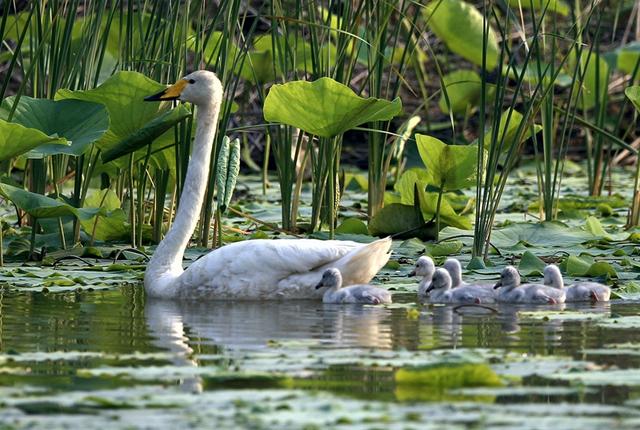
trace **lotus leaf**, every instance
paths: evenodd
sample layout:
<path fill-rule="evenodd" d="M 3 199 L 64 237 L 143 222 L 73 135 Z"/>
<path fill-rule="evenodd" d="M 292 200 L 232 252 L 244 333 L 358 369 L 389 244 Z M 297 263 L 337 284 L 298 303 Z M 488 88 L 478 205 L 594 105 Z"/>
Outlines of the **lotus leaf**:
<path fill-rule="evenodd" d="M 38 130 L 25 127 L 21 125 L 0 120 L 0 161 L 8 160 L 12 158 L 25 153 L 30 150 L 45 144 L 52 144 L 63 145 L 67 143 L 66 139 L 55 136 L 49 136 Z"/>
<path fill-rule="evenodd" d="M 636 109 L 636 110 L 640 112 L 640 86 L 631 86 L 625 89 L 625 94 L 627 98 L 631 101 Z"/>
<path fill-rule="evenodd" d="M 508 0 L 508 4 L 513 8 L 519 8 L 528 9 L 532 8 L 540 12 L 546 9 L 547 13 L 554 12 L 560 15 L 565 16 L 569 14 L 570 9 L 565 3 L 560 0 Z"/>
<path fill-rule="evenodd" d="M 182 105 L 172 110 L 168 110 L 168 103 L 150 103 L 143 100 L 147 96 L 161 90 L 166 87 L 137 72 L 119 72 L 95 89 L 84 91 L 59 90 L 56 94 L 56 99 L 75 99 L 101 103 L 105 105 L 111 118 L 111 123 L 108 131 L 97 143 L 98 147 L 103 150 L 103 160 L 109 161 L 139 149 L 155 141 L 155 146 L 164 147 L 172 144 L 174 140 L 173 133 L 167 131 L 190 114 L 189 110 Z"/>
<path fill-rule="evenodd" d="M 76 208 L 61 201 L 50 198 L 36 193 L 32 193 L 22 189 L 6 184 L 0 183 L 0 193 L 6 198 L 10 200 L 18 207 L 26 212 L 30 215 L 36 218 L 62 217 L 71 215 L 76 217 L 81 220 L 85 219 L 90 219 L 97 214 L 100 213 L 100 209 Z"/>
<path fill-rule="evenodd" d="M 339 135 L 363 123 L 374 121 L 390 120 L 401 112 L 402 106 L 400 98 L 390 101 L 374 98 L 363 98 L 358 96 L 348 87 L 330 78 L 325 77 L 312 82 L 300 81 L 295 81 L 280 85 L 274 85 L 269 92 L 264 104 L 264 116 L 267 121 L 277 122 L 297 127 L 311 134 L 328 138 Z"/>
<path fill-rule="evenodd" d="M 478 103 L 481 93 L 481 81 L 480 77 L 475 71 L 469 70 L 458 70 L 448 74 L 443 77 L 443 88 L 438 106 L 443 113 L 449 113 L 450 109 L 454 114 L 464 114 L 470 106 L 474 106 Z M 445 97 L 444 90 L 445 88 L 448 100 Z"/>
<path fill-rule="evenodd" d="M 37 99 L 24 96 L 20 98 L 12 117 L 11 122 L 20 124 L 26 127 L 39 130 L 50 136 L 58 136 L 67 140 L 70 144 L 46 144 L 33 149 L 26 156 L 30 158 L 41 158 L 48 155 L 63 154 L 78 156 L 82 154 L 89 148 L 91 144 L 99 140 L 109 128 L 109 116 L 107 110 L 102 104 L 77 100 L 66 100 L 56 101 L 45 99 Z M 15 97 L 9 97 L 2 102 L 0 109 L 0 117 L 7 118 L 15 101 Z"/>
<path fill-rule="evenodd" d="M 461 0 L 432 0 L 425 7 L 424 12 L 429 26 L 438 37 L 455 53 L 477 65 L 482 67 L 483 46 L 483 18 L 481 13 L 472 5 Z M 486 67 L 491 70 L 497 66 L 499 57 L 498 39 L 493 29 L 489 27 L 486 51 Z"/>
<path fill-rule="evenodd" d="M 546 265 L 546 263 L 538 257 L 529 251 L 525 251 L 522 256 L 518 268 L 521 273 L 526 276 L 536 275 L 539 276 L 543 274 L 543 271 Z"/>
<path fill-rule="evenodd" d="M 427 169 L 427 174 L 429 179 L 429 183 L 444 191 L 452 191 L 471 186 L 475 184 L 477 156 L 477 148 L 473 146 L 452 145 L 448 145 L 436 138 L 425 135 L 416 134 L 416 140 L 420 156 Z"/>

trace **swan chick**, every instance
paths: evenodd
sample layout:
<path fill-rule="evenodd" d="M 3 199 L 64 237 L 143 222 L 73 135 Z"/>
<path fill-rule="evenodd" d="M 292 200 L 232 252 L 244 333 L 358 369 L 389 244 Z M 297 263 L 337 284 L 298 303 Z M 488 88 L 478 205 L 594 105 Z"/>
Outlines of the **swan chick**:
<path fill-rule="evenodd" d="M 328 287 L 328 289 L 323 296 L 323 303 L 335 303 L 376 304 L 385 304 L 392 303 L 391 294 L 385 289 L 366 284 L 354 285 L 342 287 L 342 276 L 339 270 L 335 268 L 330 268 L 324 272 L 321 281 L 314 287 L 317 289 Z"/>
<path fill-rule="evenodd" d="M 494 296 L 493 291 L 493 284 L 473 284 L 466 282 L 462 280 L 462 269 L 461 264 L 459 260 L 455 258 L 447 258 L 443 266 L 449 273 L 451 277 L 452 281 L 452 288 L 457 288 L 463 286 L 471 286 L 485 289 L 490 290 L 491 294 L 487 295 L 490 297 Z"/>
<path fill-rule="evenodd" d="M 491 302 L 494 300 L 492 292 L 480 287 L 474 286 L 463 286 L 451 289 L 452 280 L 448 271 L 443 268 L 438 268 L 435 272 L 432 280 L 427 290 L 429 294 L 429 301 L 433 303 L 473 303 L 478 304 Z"/>
<path fill-rule="evenodd" d="M 565 292 L 556 288 L 551 287 L 540 284 L 521 284 L 521 279 L 519 273 L 515 267 L 511 266 L 506 266 L 501 273 L 501 279 L 495 284 L 494 289 L 502 288 L 496 297 L 499 302 L 510 303 L 542 303 L 551 304 L 564 303 L 566 298 Z"/>
<path fill-rule="evenodd" d="M 566 294 L 566 302 L 592 301 L 610 301 L 611 290 L 608 286 L 594 282 L 579 282 L 569 286 L 564 290 Z M 564 289 L 564 283 L 559 267 L 553 264 L 550 264 L 544 268 L 544 284 L 555 288 Z"/>
<path fill-rule="evenodd" d="M 430 257 L 426 256 L 420 256 L 416 262 L 414 269 L 410 272 L 408 276 L 421 276 L 422 278 L 419 284 L 418 293 L 419 297 L 423 297 L 427 295 L 427 290 L 432 280 L 433 275 L 435 271 L 435 265 L 433 261 Z"/>

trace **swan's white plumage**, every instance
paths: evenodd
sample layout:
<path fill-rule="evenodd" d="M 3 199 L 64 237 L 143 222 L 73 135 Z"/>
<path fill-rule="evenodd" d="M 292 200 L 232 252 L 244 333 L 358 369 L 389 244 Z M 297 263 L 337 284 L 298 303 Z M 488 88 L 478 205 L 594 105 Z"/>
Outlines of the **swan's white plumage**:
<path fill-rule="evenodd" d="M 212 299 L 216 300 L 253 299 L 319 298 L 323 293 L 314 289 L 326 268 L 335 267 L 341 271 L 346 285 L 369 282 L 389 259 L 390 238 L 378 240 L 369 244 L 364 244 L 348 241 L 324 241 L 308 239 L 254 240 L 235 243 L 213 251 L 194 263 L 185 271 L 182 266 L 184 251 L 196 226 L 204 198 L 217 122 L 223 93 L 222 85 L 214 73 L 206 71 L 197 71 L 187 76 L 167 90 L 167 94 L 176 93 L 180 100 L 193 103 L 197 108 L 197 128 L 191 156 L 177 213 L 172 227 L 155 251 L 146 269 L 144 282 L 146 291 L 150 296 L 171 299 Z M 155 100 L 170 99 L 160 96 Z"/>

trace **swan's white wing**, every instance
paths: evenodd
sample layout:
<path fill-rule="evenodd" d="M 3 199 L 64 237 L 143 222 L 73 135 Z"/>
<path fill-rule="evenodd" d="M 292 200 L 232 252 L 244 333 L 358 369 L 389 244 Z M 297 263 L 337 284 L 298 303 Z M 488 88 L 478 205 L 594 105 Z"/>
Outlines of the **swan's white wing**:
<path fill-rule="evenodd" d="M 374 248 L 376 244 L 385 240 L 377 241 L 370 244 L 363 244 L 347 241 L 325 241 L 309 239 L 283 239 L 281 240 L 254 240 L 235 243 L 213 251 L 191 265 L 179 278 L 176 283 L 176 295 L 191 298 L 232 299 L 307 298 L 322 297 L 322 291 L 316 291 L 312 288 L 319 282 L 322 271 L 326 268 L 335 266 L 348 268 L 349 254 L 357 258 L 365 249 Z M 367 261 L 360 259 L 360 263 L 367 266 L 363 271 L 374 276 L 381 267 L 378 261 Z"/>

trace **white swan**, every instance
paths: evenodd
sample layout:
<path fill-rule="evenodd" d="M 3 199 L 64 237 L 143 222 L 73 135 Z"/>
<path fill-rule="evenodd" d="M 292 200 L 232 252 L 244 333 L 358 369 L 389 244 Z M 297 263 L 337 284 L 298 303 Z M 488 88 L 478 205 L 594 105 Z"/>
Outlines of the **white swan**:
<path fill-rule="evenodd" d="M 594 282 L 580 282 L 564 288 L 564 282 L 559 267 L 553 264 L 545 266 L 544 273 L 544 284 L 565 291 L 567 302 L 592 301 L 609 301 L 611 292 L 609 286 Z"/>
<path fill-rule="evenodd" d="M 321 280 L 314 288 L 319 289 L 327 287 L 330 288 L 323 293 L 323 303 L 338 304 L 387 304 L 392 303 L 391 294 L 385 289 L 371 285 L 365 284 L 342 287 L 343 281 L 340 271 L 335 268 L 330 268 L 324 272 Z"/>
<path fill-rule="evenodd" d="M 565 291 L 540 284 L 521 284 L 521 278 L 516 268 L 512 266 L 507 266 L 502 271 L 500 280 L 495 285 L 493 289 L 502 288 L 496 297 L 499 302 L 512 303 L 535 303 L 556 304 L 565 302 Z"/>
<path fill-rule="evenodd" d="M 473 284 L 466 282 L 462 281 L 462 271 L 461 264 L 459 260 L 455 258 L 447 258 L 443 266 L 447 270 L 451 277 L 452 281 L 452 288 L 457 288 L 463 286 L 471 286 L 479 288 L 483 288 L 489 290 L 493 290 L 493 284 Z"/>
<path fill-rule="evenodd" d="M 418 291 L 418 296 L 423 297 L 427 295 L 427 289 L 431 283 L 433 275 L 435 271 L 435 265 L 433 261 L 430 257 L 426 256 L 421 256 L 417 260 L 413 270 L 409 273 L 408 277 L 417 276 L 422 277 L 419 284 Z"/>
<path fill-rule="evenodd" d="M 490 303 L 495 301 L 493 292 L 481 287 L 467 286 L 463 286 L 451 289 L 452 281 L 451 276 L 447 270 L 443 268 L 438 268 L 435 272 L 432 280 L 427 290 L 429 294 L 429 302 L 436 303 Z"/>
<path fill-rule="evenodd" d="M 249 299 L 321 298 L 322 294 L 314 288 L 327 268 L 336 267 L 342 272 L 345 285 L 369 282 L 389 258 L 390 238 L 378 240 L 368 244 L 345 241 L 324 241 L 308 239 L 255 240 L 234 243 L 215 250 L 190 265 L 187 270 L 183 270 L 182 261 L 184 253 L 198 220 L 206 189 L 212 150 L 223 93 L 222 85 L 214 73 L 206 71 L 195 71 L 163 91 L 145 99 L 149 101 L 179 100 L 193 103 L 197 109 L 197 126 L 192 152 L 176 217 L 170 230 L 158 246 L 147 266 L 144 279 L 145 289 L 149 296 L 171 299 L 210 299 L 214 300 Z"/>

